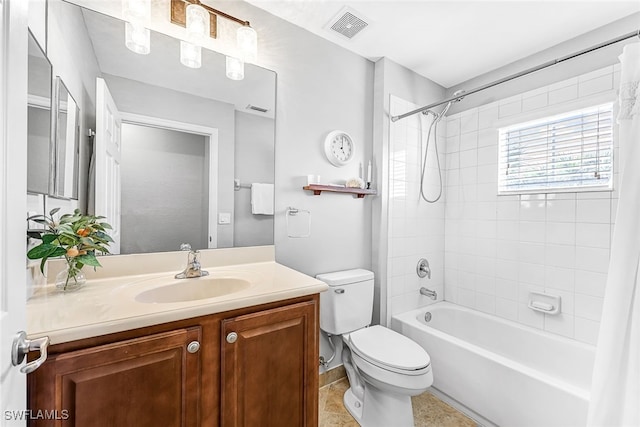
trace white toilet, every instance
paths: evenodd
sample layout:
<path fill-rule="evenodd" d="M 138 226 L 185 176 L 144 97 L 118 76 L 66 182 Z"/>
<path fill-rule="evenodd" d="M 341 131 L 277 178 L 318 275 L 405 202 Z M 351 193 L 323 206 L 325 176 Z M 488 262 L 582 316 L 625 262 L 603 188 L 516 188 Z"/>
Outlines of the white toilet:
<path fill-rule="evenodd" d="M 372 272 L 360 269 L 356 269 L 317 275 L 317 278 L 329 285 L 329 290 L 320 294 L 320 328 L 329 335 L 341 335 L 343 339 L 342 359 L 346 370 L 350 385 L 344 396 L 344 405 L 362 427 L 405 427 L 414 426 L 411 397 L 423 393 L 434 382 L 428 353 L 414 341 L 396 332 L 379 325 L 368 327 L 372 319 L 374 288 L 374 276 Z"/>

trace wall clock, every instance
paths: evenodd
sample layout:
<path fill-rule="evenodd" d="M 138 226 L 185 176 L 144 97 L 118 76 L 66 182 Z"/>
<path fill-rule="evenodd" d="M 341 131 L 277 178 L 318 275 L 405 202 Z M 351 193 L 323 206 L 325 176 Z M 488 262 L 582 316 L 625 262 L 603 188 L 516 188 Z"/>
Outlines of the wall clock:
<path fill-rule="evenodd" d="M 336 130 L 329 133 L 325 139 L 325 143 L 324 145 L 326 158 L 335 166 L 340 167 L 345 165 L 353 159 L 355 154 L 355 144 L 351 136 L 345 132 Z"/>

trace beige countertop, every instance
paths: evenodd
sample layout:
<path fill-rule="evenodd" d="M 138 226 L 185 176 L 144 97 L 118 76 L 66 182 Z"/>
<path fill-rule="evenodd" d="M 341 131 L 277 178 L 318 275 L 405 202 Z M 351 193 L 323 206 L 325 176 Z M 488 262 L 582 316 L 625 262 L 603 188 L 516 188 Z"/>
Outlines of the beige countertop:
<path fill-rule="evenodd" d="M 272 261 L 210 266 L 203 265 L 203 270 L 209 271 L 211 277 L 234 277 L 247 280 L 251 283 L 249 287 L 232 293 L 216 297 L 182 302 L 150 303 L 137 301 L 136 296 L 145 291 L 174 282 L 173 276 L 177 271 L 112 277 L 100 277 L 90 278 L 85 286 L 75 292 L 61 293 L 51 285 L 40 287 L 27 302 L 27 331 L 30 338 L 49 336 L 51 344 L 55 344 L 189 318 L 324 292 L 328 286 L 323 282 Z M 200 279 L 179 279 L 186 282 Z"/>

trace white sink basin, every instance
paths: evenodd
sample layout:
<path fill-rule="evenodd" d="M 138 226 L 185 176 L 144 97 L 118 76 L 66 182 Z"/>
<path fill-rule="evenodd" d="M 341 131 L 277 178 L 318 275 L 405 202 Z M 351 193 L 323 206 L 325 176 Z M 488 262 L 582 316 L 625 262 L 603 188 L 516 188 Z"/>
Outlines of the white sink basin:
<path fill-rule="evenodd" d="M 217 277 L 205 276 L 205 277 L 185 279 L 177 279 L 169 284 L 147 290 L 136 295 L 135 300 L 144 303 L 171 303 L 191 301 L 212 298 L 230 294 L 246 289 L 251 285 L 249 281 L 243 279 L 228 277 Z"/>

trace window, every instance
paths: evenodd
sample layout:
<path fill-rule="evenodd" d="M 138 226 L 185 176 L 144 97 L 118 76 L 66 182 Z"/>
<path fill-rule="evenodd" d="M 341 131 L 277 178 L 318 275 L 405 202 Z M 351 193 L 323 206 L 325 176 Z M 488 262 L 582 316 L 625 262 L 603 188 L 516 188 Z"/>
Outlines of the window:
<path fill-rule="evenodd" d="M 613 154 L 613 102 L 584 109 L 499 129 L 499 194 L 544 193 L 567 191 L 590 191 L 611 189 Z"/>

